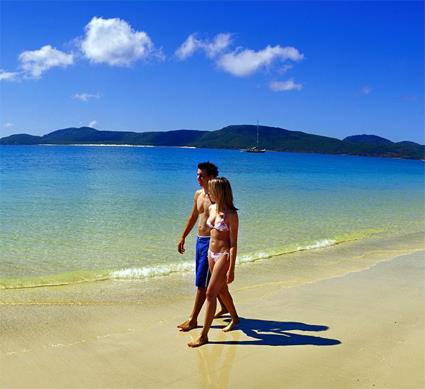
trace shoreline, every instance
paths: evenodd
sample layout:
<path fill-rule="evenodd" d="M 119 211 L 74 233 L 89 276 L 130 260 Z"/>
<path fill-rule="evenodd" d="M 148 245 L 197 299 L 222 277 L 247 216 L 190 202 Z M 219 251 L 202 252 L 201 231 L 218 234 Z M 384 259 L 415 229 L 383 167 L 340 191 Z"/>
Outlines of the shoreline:
<path fill-rule="evenodd" d="M 189 349 L 185 344 L 199 334 L 199 329 L 180 334 L 175 327 L 190 311 L 194 294 L 178 290 L 172 298 L 163 296 L 153 301 L 143 301 L 143 297 L 133 301 L 99 302 L 69 304 L 72 300 L 31 304 L 30 300 L 18 305 L 2 305 L 2 342 L 0 363 L 6 373 L 1 375 L 0 386 L 10 388 L 192 388 L 336 388 L 417 388 L 423 385 L 424 362 L 423 331 L 424 325 L 423 298 L 425 293 L 423 251 L 394 257 L 395 247 L 390 255 L 378 246 L 375 253 L 369 251 L 368 258 L 363 258 L 363 269 L 347 269 L 341 274 L 298 284 L 284 279 L 283 275 L 269 273 L 277 266 L 263 266 L 261 274 L 252 275 L 252 265 L 249 273 L 241 270 L 237 286 L 230 286 L 242 319 L 241 328 L 226 335 L 218 329 L 226 323 L 223 319 L 215 320 L 210 335 L 211 343 L 196 350 Z M 320 273 L 312 255 L 303 258 Z M 133 293 L 140 289 L 140 283 L 131 283 Z"/>
<path fill-rule="evenodd" d="M 211 147 L 183 146 L 163 145 L 143 145 L 121 144 L 1 144 L 0 146 L 61 146 L 59 147 L 68 146 L 77 147 L 81 146 L 86 147 L 116 147 L 139 148 L 169 148 L 190 149 L 203 150 L 201 149 L 238 151 L 244 151 L 241 148 Z M 311 152 L 305 151 L 279 150 L 266 150 L 267 153 L 285 153 L 309 155 L 339 156 L 341 156 L 371 158 L 389 159 L 411 161 L 425 161 L 425 159 L 397 156 L 373 155 L 358 154 L 336 153 Z"/>
<path fill-rule="evenodd" d="M 160 263 L 147 266 L 132 267 L 110 270 L 95 270 L 81 269 L 64 273 L 19 278 L 11 277 L 0 279 L 0 304 L 2 293 L 9 291 L 17 291 L 25 289 L 48 288 L 55 288 L 67 286 L 74 287 L 83 284 L 89 283 L 129 281 L 135 281 L 150 280 L 165 277 L 192 275 L 194 270 L 194 262 L 186 257 L 184 261 L 172 262 L 165 264 Z M 237 261 L 238 267 L 259 262 L 289 259 L 300 253 L 320 253 L 324 250 L 333 250 L 344 247 L 356 250 L 357 244 L 360 247 L 382 242 L 389 242 L 393 240 L 406 242 L 406 254 L 413 246 L 421 248 L 425 246 L 425 242 L 414 238 L 424 232 L 412 232 L 405 235 L 394 235 L 389 233 L 365 231 L 342 235 L 333 238 L 295 244 L 289 244 L 278 249 L 271 250 L 267 252 L 263 251 L 254 252 L 249 254 L 239 254 Z"/>

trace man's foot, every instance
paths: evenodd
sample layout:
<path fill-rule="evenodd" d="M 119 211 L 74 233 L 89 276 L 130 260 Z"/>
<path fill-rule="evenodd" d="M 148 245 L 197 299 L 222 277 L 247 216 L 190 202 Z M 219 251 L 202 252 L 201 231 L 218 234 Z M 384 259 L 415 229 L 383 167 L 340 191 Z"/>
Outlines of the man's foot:
<path fill-rule="evenodd" d="M 236 327 L 239 322 L 239 318 L 235 318 L 237 319 L 232 319 L 229 324 L 222 329 L 222 331 L 227 332 L 232 331 Z"/>
<path fill-rule="evenodd" d="M 224 307 L 222 307 L 219 312 L 216 313 L 214 317 L 215 318 L 219 318 L 223 316 L 228 313 L 228 310 Z"/>
<path fill-rule="evenodd" d="M 193 321 L 189 319 L 190 320 L 185 321 L 176 327 L 180 329 L 180 331 L 185 332 L 189 331 L 195 328 L 197 328 L 197 321 Z"/>
<path fill-rule="evenodd" d="M 201 346 L 208 343 L 208 337 L 206 337 L 200 336 L 199 338 L 195 340 L 188 343 L 188 346 L 192 348 L 200 347 Z"/>

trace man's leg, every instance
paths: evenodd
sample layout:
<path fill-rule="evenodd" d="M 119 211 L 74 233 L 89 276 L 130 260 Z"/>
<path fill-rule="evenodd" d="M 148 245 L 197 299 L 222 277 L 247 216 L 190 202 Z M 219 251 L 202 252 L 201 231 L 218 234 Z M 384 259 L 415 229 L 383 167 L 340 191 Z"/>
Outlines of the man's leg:
<path fill-rule="evenodd" d="M 206 298 L 206 293 L 209 277 L 208 257 L 209 237 L 198 237 L 196 245 L 196 284 L 197 290 L 194 304 L 192 312 L 188 320 L 177 326 L 182 331 L 188 331 L 197 327 L 197 319 Z"/>
<path fill-rule="evenodd" d="M 179 327 L 181 331 L 189 331 L 197 327 L 197 319 L 204 303 L 206 298 L 206 287 L 198 287 L 192 312 L 188 320 L 177 326 Z"/>

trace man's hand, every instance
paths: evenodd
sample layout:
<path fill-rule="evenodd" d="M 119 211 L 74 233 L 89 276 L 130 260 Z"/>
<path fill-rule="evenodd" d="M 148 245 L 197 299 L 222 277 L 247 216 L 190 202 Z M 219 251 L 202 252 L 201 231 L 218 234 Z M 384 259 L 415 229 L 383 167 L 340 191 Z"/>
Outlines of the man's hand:
<path fill-rule="evenodd" d="M 183 238 L 179 241 L 177 249 L 180 254 L 183 254 L 185 251 L 184 245 L 185 243 L 185 239 Z"/>

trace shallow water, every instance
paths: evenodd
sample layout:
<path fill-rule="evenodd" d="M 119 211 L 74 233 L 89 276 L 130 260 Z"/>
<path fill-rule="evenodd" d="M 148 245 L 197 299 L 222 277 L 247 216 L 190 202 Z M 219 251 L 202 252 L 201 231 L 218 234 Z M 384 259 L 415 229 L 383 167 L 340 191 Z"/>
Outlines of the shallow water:
<path fill-rule="evenodd" d="M 311 250 L 350 241 L 403 235 L 424 230 L 424 165 L 422 161 L 294 153 L 268 153 L 256 155 L 232 150 L 191 149 L 158 147 L 0 146 L 0 153 L 0 275 L 0 288 L 14 288 L 75 283 L 105 279 L 145 278 L 193 269 L 194 236 L 187 240 L 187 251 L 183 257 L 176 252 L 176 245 L 192 206 L 193 194 L 197 188 L 196 169 L 198 162 L 209 160 L 219 165 L 221 175 L 228 177 L 232 183 L 236 205 L 240 210 L 239 262 L 247 262 L 301 250 Z"/>

